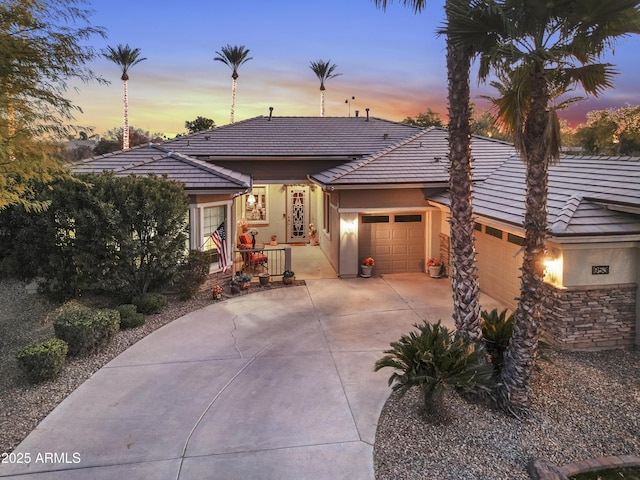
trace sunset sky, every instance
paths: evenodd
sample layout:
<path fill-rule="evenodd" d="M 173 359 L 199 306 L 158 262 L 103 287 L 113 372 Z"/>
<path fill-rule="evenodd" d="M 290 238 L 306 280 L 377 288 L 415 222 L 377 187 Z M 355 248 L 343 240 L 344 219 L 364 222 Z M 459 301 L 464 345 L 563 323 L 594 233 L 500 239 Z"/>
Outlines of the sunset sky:
<path fill-rule="evenodd" d="M 427 9 L 418 15 L 395 2 L 384 12 L 376 8 L 373 0 L 326 0 L 320 3 L 297 0 L 258 1 L 184 0 L 180 2 L 161 0 L 93 0 L 91 23 L 106 28 L 108 39 L 95 39 L 94 46 L 102 51 L 107 45 L 128 44 L 139 48 L 147 60 L 131 68 L 129 86 L 129 125 L 170 136 L 185 132 L 184 122 L 202 116 L 214 119 L 218 126 L 229 123 L 231 96 L 231 68 L 212 59 L 224 44 L 245 45 L 254 59 L 240 66 L 235 121 L 267 114 L 271 105 L 276 116 L 318 116 L 320 108 L 319 81 L 309 67 L 310 61 L 331 60 L 342 75 L 326 82 L 326 116 L 348 116 L 351 96 L 351 115 L 368 107 L 372 116 L 398 121 L 430 108 L 446 116 L 446 84 L 445 39 L 435 34 L 444 19 L 443 0 L 427 1 Z M 71 98 L 85 112 L 76 116 L 77 124 L 100 134 L 122 125 L 122 84 L 118 66 L 100 57 L 92 65 L 94 72 L 111 82 L 109 86 L 79 85 L 79 92 L 70 91 Z M 564 115 L 574 124 L 584 122 L 586 111 L 640 104 L 640 90 L 637 86 L 638 70 L 635 52 L 640 46 L 640 37 L 622 39 L 608 61 L 615 64 L 620 73 L 615 80 L 615 87 L 597 99 L 579 103 Z M 472 79 L 472 96 L 496 93 Z M 481 111 L 487 107 L 480 98 L 474 98 Z"/>

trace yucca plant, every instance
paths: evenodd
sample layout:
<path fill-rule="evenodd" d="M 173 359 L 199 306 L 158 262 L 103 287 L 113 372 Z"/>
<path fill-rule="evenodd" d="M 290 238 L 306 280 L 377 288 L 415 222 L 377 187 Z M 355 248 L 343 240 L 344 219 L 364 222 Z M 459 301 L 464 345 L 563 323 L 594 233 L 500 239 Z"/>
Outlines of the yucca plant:
<path fill-rule="evenodd" d="M 422 325 L 414 324 L 418 330 L 402 336 L 399 341 L 391 343 L 391 349 L 384 351 L 385 355 L 375 363 L 375 372 L 387 366 L 396 370 L 389 378 L 389 384 L 393 390 L 403 394 L 415 385 L 421 388 L 426 410 L 435 413 L 441 409 L 444 393 L 449 385 L 463 390 L 488 393 L 493 385 L 493 369 L 486 361 L 486 353 L 483 346 L 471 342 L 467 336 L 457 336 L 439 323 L 434 325 L 426 322 Z"/>
<path fill-rule="evenodd" d="M 514 324 L 514 312 L 507 316 L 508 309 L 504 309 L 500 314 L 496 308 L 491 311 L 485 310 L 481 312 L 483 341 L 488 354 L 494 367 L 494 371 L 499 374 L 502 368 L 504 352 L 506 351 L 513 332 Z"/>

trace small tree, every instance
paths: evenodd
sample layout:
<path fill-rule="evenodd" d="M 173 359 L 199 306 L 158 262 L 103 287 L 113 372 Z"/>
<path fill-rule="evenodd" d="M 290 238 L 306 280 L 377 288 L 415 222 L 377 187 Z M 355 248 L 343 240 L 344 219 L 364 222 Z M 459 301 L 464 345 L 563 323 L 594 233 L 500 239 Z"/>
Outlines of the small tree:
<path fill-rule="evenodd" d="M 185 121 L 185 127 L 190 134 L 211 129 L 215 127 L 215 123 L 213 119 L 205 118 L 207 117 L 198 116 L 195 120 L 189 121 Z"/>
<path fill-rule="evenodd" d="M 75 296 L 85 289 L 100 288 L 132 294 L 144 293 L 151 288 L 159 288 L 171 282 L 177 275 L 185 249 L 188 200 L 181 184 L 154 176 L 117 178 L 111 172 L 98 175 L 88 175 L 54 184 L 53 188 L 42 188 L 39 200 L 49 202 L 52 208 L 40 213 L 28 213 L 18 205 L 2 213 L 0 220 L 7 220 L 8 234 L 1 237 L 8 242 L 0 248 L 0 256 L 5 270 L 24 276 L 43 275 L 51 289 L 65 296 Z"/>
<path fill-rule="evenodd" d="M 428 108 L 426 112 L 422 112 L 417 114 L 415 118 L 409 116 L 404 119 L 402 123 L 424 127 L 428 127 L 432 126 L 443 127 L 443 123 L 441 119 L 441 115 L 439 113 L 435 112 Z"/>
<path fill-rule="evenodd" d="M 97 56 L 90 45 L 95 36 L 104 36 L 104 30 L 91 26 L 89 19 L 91 12 L 84 8 L 85 0 L 31 0 L 0 2 L 0 130 L 0 209 L 18 202 L 28 209 L 43 209 L 48 205 L 35 200 L 31 188 L 38 182 L 50 182 L 53 178 L 69 175 L 60 159 L 54 154 L 52 144 L 43 142 L 41 138 L 66 138 L 70 131 L 74 113 L 80 109 L 67 97 L 68 81 L 75 80 L 103 82 L 86 65 Z"/>

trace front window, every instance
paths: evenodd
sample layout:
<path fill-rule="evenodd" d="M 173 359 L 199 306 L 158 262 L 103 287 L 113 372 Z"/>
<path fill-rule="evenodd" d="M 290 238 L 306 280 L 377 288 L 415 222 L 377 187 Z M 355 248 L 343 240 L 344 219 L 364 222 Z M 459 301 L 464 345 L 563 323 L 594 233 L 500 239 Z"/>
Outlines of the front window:
<path fill-rule="evenodd" d="M 253 186 L 251 193 L 243 196 L 243 216 L 251 224 L 268 224 L 268 209 L 267 186 Z"/>
<path fill-rule="evenodd" d="M 202 208 L 202 250 L 210 252 L 211 254 L 210 262 L 213 264 L 218 264 L 219 259 L 218 250 L 212 238 L 213 234 L 216 230 L 226 219 L 226 205 L 217 205 Z"/>

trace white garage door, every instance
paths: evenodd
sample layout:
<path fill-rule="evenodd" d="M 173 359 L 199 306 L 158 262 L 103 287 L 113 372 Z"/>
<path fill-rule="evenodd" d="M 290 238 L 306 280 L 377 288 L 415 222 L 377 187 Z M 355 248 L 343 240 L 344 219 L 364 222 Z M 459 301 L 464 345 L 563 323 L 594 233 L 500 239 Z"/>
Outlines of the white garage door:
<path fill-rule="evenodd" d="M 482 229 L 476 231 L 476 255 L 480 285 L 481 290 L 512 309 L 516 307 L 516 299 L 519 295 L 520 285 L 520 269 L 522 262 L 522 255 L 519 251 L 521 247 L 522 238 L 489 226 L 477 224 L 476 227 Z"/>
<path fill-rule="evenodd" d="M 420 213 L 364 215 L 360 217 L 359 232 L 359 248 L 360 260 L 369 256 L 373 257 L 375 261 L 375 273 L 420 272 L 424 270 L 425 254 L 425 233 L 424 214 Z"/>

